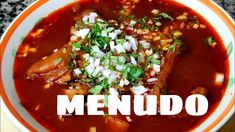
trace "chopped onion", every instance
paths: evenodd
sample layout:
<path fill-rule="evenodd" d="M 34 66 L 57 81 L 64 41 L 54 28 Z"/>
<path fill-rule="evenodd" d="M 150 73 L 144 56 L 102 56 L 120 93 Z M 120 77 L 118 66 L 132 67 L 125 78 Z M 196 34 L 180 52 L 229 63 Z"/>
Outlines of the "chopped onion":
<path fill-rule="evenodd" d="M 131 27 L 132 25 L 133 27 L 136 23 L 136 21 L 132 20 L 130 22 Z"/>
<path fill-rule="evenodd" d="M 81 74 L 82 73 L 79 68 L 75 68 L 77 69 L 74 69 L 74 73 L 77 75 Z"/>
<path fill-rule="evenodd" d="M 112 84 L 111 83 L 116 81 L 117 77 L 118 76 L 114 73 L 116 72 L 112 72 L 110 76 L 108 78 L 108 84 Z"/>
<path fill-rule="evenodd" d="M 103 37 L 107 37 L 108 35 L 106 30 L 103 30 L 101 33 L 102 38 Z"/>
<path fill-rule="evenodd" d="M 149 83 L 157 81 L 157 78 L 151 78 L 147 79 L 147 82 Z"/>
<path fill-rule="evenodd" d="M 95 53 L 95 56 L 100 58 L 101 57 L 105 56 L 105 53 L 104 52 L 100 50 L 98 46 L 93 46 L 92 48 Z"/>
<path fill-rule="evenodd" d="M 96 67 L 93 73 L 92 74 L 93 77 L 96 77 L 101 70 L 101 68 L 100 67 Z"/>
<path fill-rule="evenodd" d="M 85 60 L 88 61 L 90 57 L 90 55 L 89 54 L 85 54 L 84 57 Z"/>
<path fill-rule="evenodd" d="M 86 36 L 90 31 L 90 29 L 81 29 L 78 31 L 74 31 L 73 34 L 79 37 L 83 38 L 87 37 Z"/>
<path fill-rule="evenodd" d="M 119 86 L 123 87 L 124 85 L 124 81 L 125 80 L 121 79 L 119 85 Z"/>
<path fill-rule="evenodd" d="M 124 48 L 121 44 L 119 44 L 115 46 L 116 51 L 119 53 L 121 53 L 126 52 Z"/>
<path fill-rule="evenodd" d="M 118 65 L 117 63 L 116 68 L 116 70 L 121 71 L 123 71 L 121 70 L 125 67 L 122 65 Z"/>
<path fill-rule="evenodd" d="M 157 52 L 153 54 L 152 57 L 156 58 L 154 59 L 159 59 L 160 57 L 160 56 Z"/>
<path fill-rule="evenodd" d="M 87 65 L 89 66 L 85 67 L 85 69 L 90 76 L 94 70 L 94 67 L 90 66 L 92 65 Z"/>
<path fill-rule="evenodd" d="M 114 31 L 117 35 L 121 34 L 121 30 L 119 29 Z"/>
<path fill-rule="evenodd" d="M 130 90 L 136 95 L 140 95 L 148 91 L 149 90 L 144 87 L 145 86 L 140 85 L 136 85 L 138 86 L 133 86 Z"/>
<path fill-rule="evenodd" d="M 160 72 L 160 65 L 154 64 L 153 63 L 153 67 L 154 71 L 159 72 Z"/>
<path fill-rule="evenodd" d="M 119 92 L 114 88 L 109 88 L 109 91 L 110 95 L 119 96 Z"/>
<path fill-rule="evenodd" d="M 141 63 L 145 61 L 145 57 L 143 53 L 139 52 L 138 55 L 138 63 Z"/>
<path fill-rule="evenodd" d="M 107 30 L 107 32 L 110 32 L 114 30 L 114 27 L 109 27 Z"/>
<path fill-rule="evenodd" d="M 91 12 L 89 16 L 89 23 L 95 23 L 95 18 L 98 16 L 97 13 L 93 12 Z"/>
<path fill-rule="evenodd" d="M 114 41 L 110 41 L 110 50 L 113 51 L 115 50 L 115 45 Z"/>
<path fill-rule="evenodd" d="M 160 13 L 160 11 L 156 9 L 154 9 L 150 12 L 155 15 L 156 15 Z"/>
<path fill-rule="evenodd" d="M 111 71 L 106 69 L 107 70 L 104 70 L 102 71 L 102 75 L 108 78 L 109 78 L 109 77 L 111 73 Z"/>
<path fill-rule="evenodd" d="M 132 122 L 132 118 L 131 120 L 130 116 L 126 116 L 126 118 L 128 122 Z"/>
<path fill-rule="evenodd" d="M 94 66 L 98 67 L 100 64 L 100 58 L 96 59 L 95 58 Z"/>
<path fill-rule="evenodd" d="M 133 50 L 136 51 L 137 49 L 137 43 L 134 37 L 130 36 L 126 36 L 126 39 L 129 40 L 129 41 L 131 45 Z"/>
<path fill-rule="evenodd" d="M 215 84 L 217 85 L 221 85 L 224 81 L 224 74 L 222 73 L 216 73 L 215 78 Z"/>
<path fill-rule="evenodd" d="M 87 17 L 89 16 L 85 16 L 82 18 L 83 22 L 87 22 L 89 18 Z"/>
<path fill-rule="evenodd" d="M 131 62 L 131 63 L 136 66 L 137 64 L 137 62 L 133 56 L 130 56 Z"/>
<path fill-rule="evenodd" d="M 54 49 L 53 51 L 54 53 L 58 51 L 58 49 Z"/>
<path fill-rule="evenodd" d="M 131 44 L 129 42 L 125 42 L 123 45 L 124 48 L 128 51 L 132 50 L 131 49 Z"/>
<path fill-rule="evenodd" d="M 117 35 L 117 33 L 113 32 L 109 33 L 108 35 L 112 40 L 116 39 Z"/>
<path fill-rule="evenodd" d="M 153 54 L 153 52 L 151 48 L 150 50 L 146 50 L 145 53 L 148 57 L 149 56 Z"/>
<path fill-rule="evenodd" d="M 89 65 L 92 67 L 94 67 L 94 59 L 95 58 L 91 57 L 89 59 Z"/>
<path fill-rule="evenodd" d="M 124 79 L 124 85 L 129 85 L 130 82 L 126 79 Z"/>
<path fill-rule="evenodd" d="M 148 41 L 142 40 L 138 42 L 146 49 L 148 49 L 150 47 L 150 43 L 146 42 Z"/>

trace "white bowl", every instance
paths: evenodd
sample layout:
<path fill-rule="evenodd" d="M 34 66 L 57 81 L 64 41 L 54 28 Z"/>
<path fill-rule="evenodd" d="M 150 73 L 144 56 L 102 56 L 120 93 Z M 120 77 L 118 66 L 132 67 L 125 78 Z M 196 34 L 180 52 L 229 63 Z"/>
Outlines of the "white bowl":
<path fill-rule="evenodd" d="M 64 6 L 74 1 L 71 0 L 38 0 L 21 13 L 12 23 L 4 34 L 1 39 L 1 92 L 1 97 L 3 104 L 3 108 L 8 114 L 15 124 L 23 131 L 30 131 L 35 130 L 46 131 L 46 128 L 37 122 L 26 110 L 23 106 L 19 104 L 19 99 L 16 92 L 13 81 L 13 69 L 14 57 L 11 53 L 16 50 L 21 43 L 24 36 L 26 36 L 35 25 L 38 21 L 40 19 L 48 15 L 59 8 Z M 175 0 L 191 8 L 206 19 L 216 30 L 222 39 L 226 48 L 231 41 L 234 48 L 234 23 L 231 17 L 221 8 L 212 1 L 208 0 Z M 227 87 L 227 88 L 221 102 L 214 112 L 202 123 L 196 128 L 192 131 L 200 131 L 217 130 L 230 118 L 234 111 L 234 83 L 233 83 Z M 234 82 L 234 49 L 229 57 L 230 71 L 229 77 L 231 82 Z"/>

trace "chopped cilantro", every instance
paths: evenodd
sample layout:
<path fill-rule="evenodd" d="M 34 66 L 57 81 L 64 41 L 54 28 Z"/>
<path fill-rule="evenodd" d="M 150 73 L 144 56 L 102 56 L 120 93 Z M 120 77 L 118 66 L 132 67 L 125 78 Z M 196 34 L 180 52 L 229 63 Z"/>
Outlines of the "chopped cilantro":
<path fill-rule="evenodd" d="M 120 15 L 118 19 L 119 20 L 121 20 L 125 18 L 125 16 L 124 15 Z"/>
<path fill-rule="evenodd" d="M 64 59 L 60 58 L 56 61 L 56 65 L 57 65 L 62 62 L 62 60 Z"/>
<path fill-rule="evenodd" d="M 135 57 L 133 58 L 137 59 L 137 54 L 135 53 L 131 53 L 130 56 Z"/>
<path fill-rule="evenodd" d="M 95 95 L 99 94 L 103 88 L 104 87 L 100 85 L 96 85 L 96 86 L 90 89 L 89 92 Z"/>
<path fill-rule="evenodd" d="M 210 36 L 209 35 L 206 39 L 206 42 L 208 45 L 212 45 L 213 41 L 213 38 Z"/>
<path fill-rule="evenodd" d="M 172 44 L 174 45 L 170 45 L 168 49 L 170 51 L 175 51 L 176 47 L 176 45 Z"/>
<path fill-rule="evenodd" d="M 75 24 L 75 28 L 78 30 L 82 28 L 83 26 L 83 22 L 81 21 L 79 21 Z"/>
<path fill-rule="evenodd" d="M 130 19 L 134 19 L 135 17 L 135 15 L 131 15 L 127 17 Z"/>
<path fill-rule="evenodd" d="M 122 70 L 121 74 L 122 72 L 123 77 L 130 81 L 130 82 L 134 82 L 142 76 L 144 72 L 142 68 L 133 66 L 131 64 L 130 66 L 128 65 Z"/>
<path fill-rule="evenodd" d="M 108 95 L 106 93 L 104 96 L 104 104 L 107 108 L 108 106 Z"/>
<path fill-rule="evenodd" d="M 162 17 L 167 19 L 174 20 L 171 16 L 166 13 L 162 13 L 160 14 L 159 15 L 159 16 L 163 16 Z"/>
<path fill-rule="evenodd" d="M 150 58 L 150 62 L 154 64 L 160 65 L 161 63 L 161 61 L 156 59 L 157 58 L 155 58 L 151 56 Z"/>
<path fill-rule="evenodd" d="M 104 88 L 108 88 L 108 79 L 106 78 L 103 80 L 102 80 L 100 85 Z"/>
<path fill-rule="evenodd" d="M 81 46 L 80 43 L 76 42 L 72 44 L 76 49 L 77 50 L 81 50 Z"/>
<path fill-rule="evenodd" d="M 124 44 L 125 43 L 125 39 L 117 39 L 114 41 L 118 44 Z"/>

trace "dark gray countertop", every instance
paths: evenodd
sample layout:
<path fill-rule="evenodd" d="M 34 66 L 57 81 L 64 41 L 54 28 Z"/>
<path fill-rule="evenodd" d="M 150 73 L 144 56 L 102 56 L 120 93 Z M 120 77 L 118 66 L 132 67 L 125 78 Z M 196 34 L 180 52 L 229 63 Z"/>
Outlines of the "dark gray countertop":
<path fill-rule="evenodd" d="M 2 35 L 5 30 L 16 16 L 29 5 L 36 0 L 0 0 L 0 32 L 0 36 Z M 235 18 L 235 0 L 213 0 L 215 1 L 227 11 L 228 11 L 233 18 Z"/>

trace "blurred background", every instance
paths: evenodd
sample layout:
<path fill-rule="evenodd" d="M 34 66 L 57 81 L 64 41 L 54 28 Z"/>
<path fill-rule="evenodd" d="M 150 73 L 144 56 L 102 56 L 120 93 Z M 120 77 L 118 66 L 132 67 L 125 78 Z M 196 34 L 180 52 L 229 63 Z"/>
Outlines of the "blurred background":
<path fill-rule="evenodd" d="M 0 0 L 0 36 L 2 36 L 2 35 L 11 22 L 13 21 L 15 17 L 19 14 L 28 6 L 36 0 Z M 1 127 L 0 132 L 19 132 L 19 130 L 10 120 L 4 111 L 0 108 L 1 113 L 0 118 L 1 116 L 0 127 Z M 212 0 L 214 1 L 228 12 L 233 19 L 235 19 L 235 0 Z M 235 132 L 235 116 L 233 115 L 231 119 L 218 131 L 220 132 Z M 0 107 L 2 107 L 1 104 L 0 102 Z"/>

